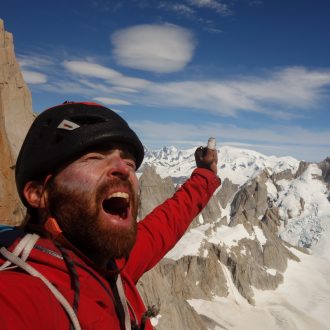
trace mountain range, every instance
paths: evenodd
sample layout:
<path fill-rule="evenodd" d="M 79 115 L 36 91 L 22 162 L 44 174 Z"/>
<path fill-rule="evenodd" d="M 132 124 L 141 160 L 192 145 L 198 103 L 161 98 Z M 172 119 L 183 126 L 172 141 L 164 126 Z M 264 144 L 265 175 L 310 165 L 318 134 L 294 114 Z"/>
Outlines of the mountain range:
<path fill-rule="evenodd" d="M 149 304 L 161 304 L 161 316 L 154 320 L 157 329 L 251 329 L 262 329 L 267 323 L 267 329 L 328 329 L 330 300 L 329 278 L 330 274 L 329 236 L 330 206 L 330 157 L 319 163 L 308 163 L 289 157 L 266 156 L 254 151 L 225 146 L 218 148 L 219 161 L 218 172 L 223 184 L 212 198 L 204 211 L 196 218 L 186 234 L 155 270 L 147 273 L 139 286 Z M 172 194 L 175 190 L 190 174 L 195 166 L 194 149 L 179 150 L 174 147 L 165 147 L 159 150 L 146 150 L 146 157 L 140 171 L 141 197 L 140 219 Z"/>

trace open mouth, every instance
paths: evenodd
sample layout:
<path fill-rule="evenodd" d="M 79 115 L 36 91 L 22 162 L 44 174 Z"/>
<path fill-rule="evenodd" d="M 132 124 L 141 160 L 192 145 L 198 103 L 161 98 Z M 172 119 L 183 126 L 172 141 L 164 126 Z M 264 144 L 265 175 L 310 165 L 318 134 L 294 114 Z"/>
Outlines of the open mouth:
<path fill-rule="evenodd" d="M 112 215 L 118 216 L 123 219 L 127 218 L 129 207 L 129 196 L 127 193 L 123 192 L 115 192 L 110 195 L 103 201 L 102 205 L 105 212 Z"/>

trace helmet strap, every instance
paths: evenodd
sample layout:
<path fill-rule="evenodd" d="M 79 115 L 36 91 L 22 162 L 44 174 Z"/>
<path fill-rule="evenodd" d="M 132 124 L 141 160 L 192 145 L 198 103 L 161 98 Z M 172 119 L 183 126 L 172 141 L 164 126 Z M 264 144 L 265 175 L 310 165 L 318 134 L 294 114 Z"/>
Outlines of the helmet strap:
<path fill-rule="evenodd" d="M 51 217 L 48 217 L 44 224 L 44 229 L 50 234 L 52 238 L 56 240 L 58 237 L 58 236 L 62 235 L 62 231 L 57 222 L 55 218 Z"/>

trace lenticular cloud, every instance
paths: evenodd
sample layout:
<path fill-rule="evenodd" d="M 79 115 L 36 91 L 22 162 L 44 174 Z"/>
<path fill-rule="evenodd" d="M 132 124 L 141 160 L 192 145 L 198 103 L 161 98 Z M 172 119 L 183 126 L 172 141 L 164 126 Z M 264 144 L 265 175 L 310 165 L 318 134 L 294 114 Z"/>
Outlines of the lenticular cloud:
<path fill-rule="evenodd" d="M 114 46 L 114 54 L 117 62 L 121 65 L 137 69 L 161 73 L 165 73 L 174 72 L 183 69 L 192 58 L 195 47 L 194 39 L 192 33 L 186 29 L 173 25 L 165 24 L 167 25 L 141 25 L 118 31 L 113 34 L 111 40 Z"/>

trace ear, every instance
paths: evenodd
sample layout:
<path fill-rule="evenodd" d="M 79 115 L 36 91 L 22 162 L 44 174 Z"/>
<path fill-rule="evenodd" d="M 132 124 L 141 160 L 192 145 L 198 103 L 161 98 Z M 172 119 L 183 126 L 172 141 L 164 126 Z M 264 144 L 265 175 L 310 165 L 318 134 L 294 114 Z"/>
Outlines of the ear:
<path fill-rule="evenodd" d="M 30 181 L 25 184 L 24 190 L 23 188 L 23 193 L 26 200 L 32 207 L 37 208 L 44 208 L 45 206 L 45 195 L 44 186 L 41 182 L 37 181 Z"/>

